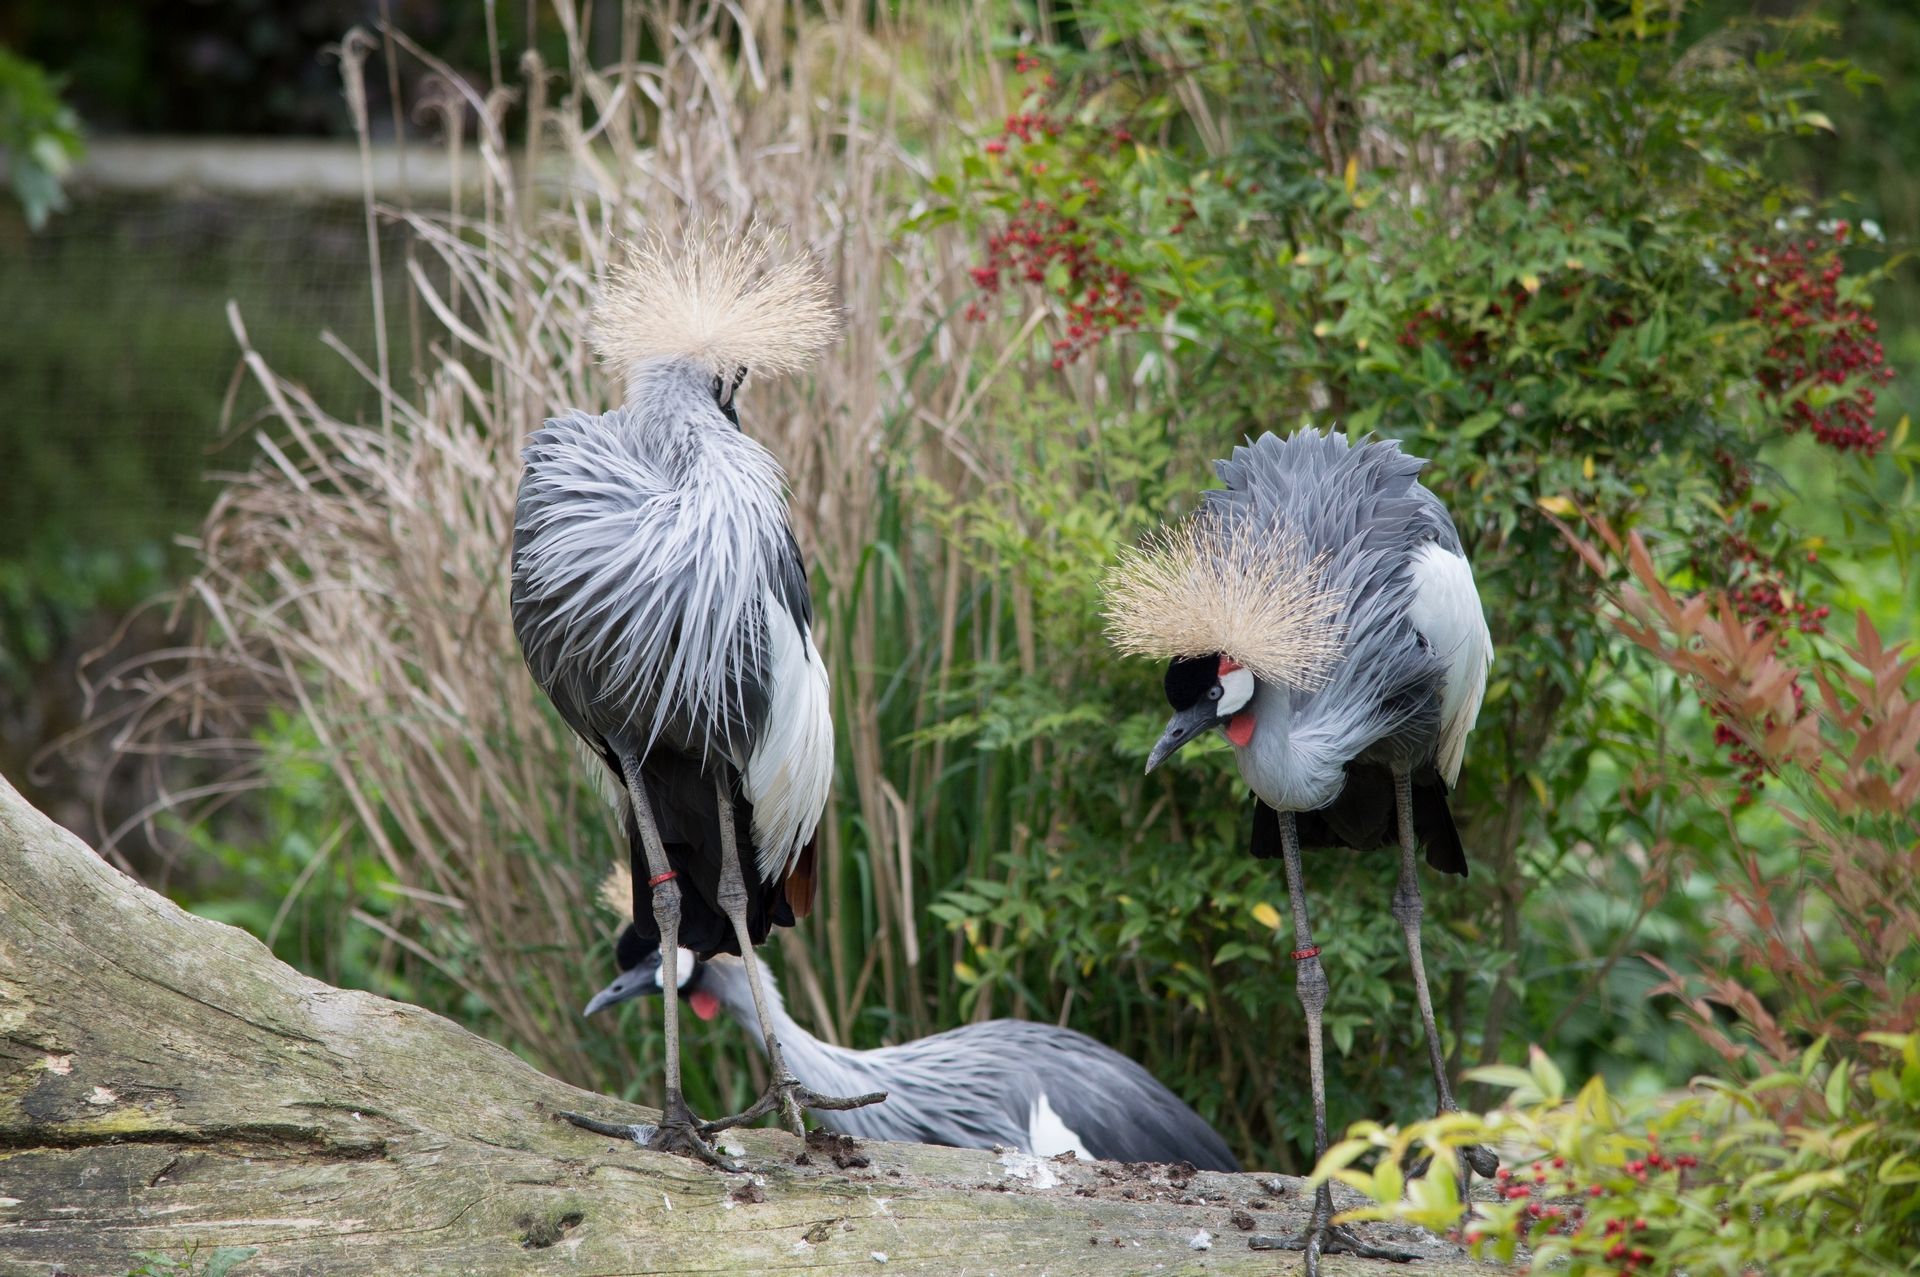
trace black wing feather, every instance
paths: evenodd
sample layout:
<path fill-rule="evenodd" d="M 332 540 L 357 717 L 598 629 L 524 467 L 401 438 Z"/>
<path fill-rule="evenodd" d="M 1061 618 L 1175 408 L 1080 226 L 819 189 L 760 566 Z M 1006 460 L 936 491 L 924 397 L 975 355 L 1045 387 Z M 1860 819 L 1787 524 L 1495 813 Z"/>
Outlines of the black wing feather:
<path fill-rule="evenodd" d="M 1346 848 L 1363 851 L 1398 845 L 1393 780 L 1388 768 L 1357 761 L 1347 766 L 1347 782 L 1333 803 L 1319 810 L 1295 813 L 1296 832 L 1303 848 Z M 1431 767 L 1415 774 L 1411 792 L 1416 842 L 1425 848 L 1427 864 L 1435 870 L 1467 877 L 1470 870 L 1448 800 L 1446 785 Z M 1281 852 L 1277 814 L 1254 794 L 1253 828 L 1249 844 L 1250 854 L 1259 859 L 1278 858 Z"/>

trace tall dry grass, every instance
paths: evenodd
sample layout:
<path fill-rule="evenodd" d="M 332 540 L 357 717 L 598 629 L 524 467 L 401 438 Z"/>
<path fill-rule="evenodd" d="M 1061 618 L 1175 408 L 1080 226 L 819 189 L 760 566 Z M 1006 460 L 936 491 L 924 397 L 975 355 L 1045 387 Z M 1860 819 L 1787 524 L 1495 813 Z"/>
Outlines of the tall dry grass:
<path fill-rule="evenodd" d="M 946 955 L 919 917 L 932 889 L 985 861 L 964 847 L 935 870 L 929 845 L 940 827 L 946 746 L 900 752 L 899 735 L 928 727 L 961 659 L 996 656 L 1002 629 L 968 623 L 983 585 L 911 512 L 913 483 L 965 497 L 1018 469 L 981 418 L 1034 321 L 990 344 L 948 323 L 965 291 L 972 247 L 952 228 L 899 233 L 920 207 L 928 158 L 950 144 L 955 115 L 995 117 L 1003 86 L 988 49 L 996 11 L 965 3 L 869 25 L 861 5 L 829 18 L 770 2 L 626 5 L 618 57 L 594 66 L 579 9 L 554 6 L 569 47 L 564 68 L 523 59 L 517 76 L 471 87 L 396 30 L 383 46 L 440 72 L 429 102 L 457 162 L 445 209 L 367 205 L 378 335 L 371 352 L 336 347 L 378 393 L 379 414 L 350 420 L 278 374 L 248 343 L 244 313 L 231 316 L 246 373 L 271 407 L 254 428 L 258 459 L 229 477 L 196 545 L 201 566 L 182 595 L 191 641 L 106 677 L 145 696 L 109 726 L 119 747 L 176 777 L 170 800 L 188 822 L 265 779 L 283 739 L 258 731 L 269 710 L 292 711 L 311 735 L 338 818 L 291 892 L 370 858 L 382 907 L 351 909 L 348 924 L 379 936 L 374 985 L 443 989 L 452 1009 L 563 1077 L 603 1086 L 631 1085 L 634 1073 L 572 1011 L 607 972 L 586 958 L 606 936 L 590 894 L 618 845 L 559 726 L 523 672 L 506 605 L 511 510 L 522 437 L 558 409 L 609 407 L 618 391 L 585 340 L 596 284 L 625 241 L 703 217 L 780 223 L 823 262 L 846 310 L 846 333 L 808 379 L 750 386 L 742 419 L 788 466 L 797 531 L 812 560 L 843 759 L 828 821 L 822 905 L 803 933 L 783 936 L 787 987 L 823 1036 L 845 1037 L 862 1008 L 878 1003 L 904 1032 L 926 1031 L 953 1010 L 931 1006 L 918 971 Z M 341 46 L 344 82 L 364 143 L 371 136 L 363 87 L 384 42 L 356 31 Z M 981 605 L 1013 619 L 1014 661 L 1035 668 L 1031 603 L 1015 590 Z M 407 228 L 406 252 L 379 258 L 381 222 Z M 477 143 L 478 183 L 465 186 L 458 159 L 469 133 Z"/>

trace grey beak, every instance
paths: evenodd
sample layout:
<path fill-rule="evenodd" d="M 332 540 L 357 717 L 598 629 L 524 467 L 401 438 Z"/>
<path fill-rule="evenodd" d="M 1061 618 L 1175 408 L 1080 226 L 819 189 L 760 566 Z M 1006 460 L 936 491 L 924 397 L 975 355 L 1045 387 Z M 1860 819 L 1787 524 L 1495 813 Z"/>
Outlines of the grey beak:
<path fill-rule="evenodd" d="M 1173 714 L 1164 732 L 1149 754 L 1145 770 L 1149 774 L 1179 749 L 1217 723 L 1214 702 L 1203 699 L 1195 705 Z"/>
<path fill-rule="evenodd" d="M 583 1016 L 591 1016 L 606 1008 L 637 997 L 655 995 L 660 993 L 657 958 L 624 972 L 592 998 L 582 1012 Z"/>

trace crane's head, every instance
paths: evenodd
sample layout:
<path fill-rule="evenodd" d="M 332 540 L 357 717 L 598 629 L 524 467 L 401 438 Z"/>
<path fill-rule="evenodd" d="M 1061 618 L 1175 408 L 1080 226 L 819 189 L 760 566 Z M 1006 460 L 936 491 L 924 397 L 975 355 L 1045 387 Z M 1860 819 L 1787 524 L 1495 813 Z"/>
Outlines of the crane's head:
<path fill-rule="evenodd" d="M 665 980 L 658 942 L 642 939 L 630 921 L 621 931 L 616 947 L 616 960 L 621 971 L 615 980 L 595 995 L 584 1008 L 583 1015 L 592 1015 L 604 1009 L 635 998 L 659 996 L 665 992 Z M 706 965 L 683 947 L 677 954 L 677 992 L 701 1020 L 711 1020 L 720 1008 L 719 998 L 705 987 Z"/>
<path fill-rule="evenodd" d="M 1222 727 L 1236 745 L 1244 746 L 1251 740 L 1253 721 L 1249 706 L 1256 688 L 1254 674 L 1224 654 L 1175 659 L 1169 663 L 1165 679 L 1166 696 L 1175 713 L 1147 759 L 1146 771 L 1151 771 L 1182 747 L 1214 726 Z"/>
<path fill-rule="evenodd" d="M 629 399 L 681 390 L 689 383 L 711 394 L 715 406 L 737 426 L 733 399 L 749 369 L 775 375 L 803 370 L 838 333 L 840 320 L 824 275 L 809 257 L 791 250 L 781 235 L 757 224 L 735 230 L 716 222 L 695 222 L 672 231 L 651 231 L 612 266 L 595 310 L 593 338 L 602 358 L 627 376 Z"/>
<path fill-rule="evenodd" d="M 1255 516 L 1224 501 L 1208 501 L 1188 520 L 1149 536 L 1138 548 L 1124 550 L 1105 580 L 1107 635 L 1121 652 L 1169 661 L 1164 686 L 1174 713 L 1146 763 L 1148 772 L 1211 727 L 1221 726 L 1236 745 L 1247 746 L 1254 730 L 1250 707 L 1258 684 L 1294 692 L 1314 692 L 1326 684 L 1343 652 L 1345 590 L 1327 580 L 1326 556 L 1310 554 L 1303 534 L 1280 516 Z"/>

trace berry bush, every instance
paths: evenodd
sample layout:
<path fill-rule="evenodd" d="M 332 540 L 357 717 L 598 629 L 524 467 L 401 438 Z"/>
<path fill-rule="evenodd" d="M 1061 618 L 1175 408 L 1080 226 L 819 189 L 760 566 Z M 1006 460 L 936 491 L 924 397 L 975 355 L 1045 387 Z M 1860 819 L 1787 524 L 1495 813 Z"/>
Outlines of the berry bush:
<path fill-rule="evenodd" d="M 1743 881 L 1726 822 L 1749 819 L 1776 850 L 1798 799 L 1724 694 L 1688 687 L 1594 619 L 1593 596 L 1624 569 L 1595 578 L 1555 526 L 1580 510 L 1658 533 L 1659 572 L 1682 586 L 1724 594 L 1741 617 L 1803 655 L 1822 642 L 1838 595 L 1831 561 L 1801 523 L 1793 482 L 1873 474 L 1901 449 L 1874 396 L 1891 374 L 1872 327 L 1881 248 L 1783 178 L 1778 153 L 1832 127 L 1809 103 L 1846 68 L 1817 55 L 1817 30 L 1789 23 L 1695 40 L 1684 9 L 1608 14 L 1571 2 L 1328 6 L 1301 0 L 1180 6 L 1089 0 L 1045 43 L 1027 37 L 1007 51 L 1007 104 L 978 121 L 970 149 L 935 176 L 926 221 L 960 222 L 976 246 L 956 302 L 955 338 L 995 354 L 993 403 L 1020 461 L 989 476 L 978 499 L 944 506 L 942 529 L 997 593 L 1033 605 L 992 650 L 1048 653 L 1037 678 L 986 651 L 972 669 L 990 710 L 943 726 L 955 739 L 1062 760 L 1055 782 L 1023 794 L 1005 849 L 942 896 L 935 910 L 954 929 L 974 1007 L 1058 981 L 1083 991 L 1113 1035 L 1179 1005 L 1224 1058 L 1187 1039 L 1168 1069 L 1275 1165 L 1296 1165 L 1311 1136 L 1303 1114 L 1267 1084 L 1305 1071 L 1303 1029 L 1272 916 L 1284 890 L 1245 859 L 1244 790 L 1221 755 L 1198 751 L 1147 779 L 1122 774 L 1159 731 L 1155 673 L 1101 656 L 1096 582 L 1117 547 L 1187 506 L 1215 458 L 1249 434 L 1331 425 L 1400 438 L 1459 523 L 1499 651 L 1458 793 L 1473 879 L 1428 884 L 1429 964 L 1454 1066 L 1494 1065 L 1540 1040 L 1570 1074 L 1641 1086 L 1718 1063 L 1706 1042 L 1672 1024 L 1643 951 L 1690 977 L 1702 971 L 1688 938 L 1716 926 L 1715 883 Z M 1317 932 L 1327 932 L 1333 1120 L 1401 1114 L 1432 1102 L 1402 993 L 1400 938 L 1383 904 L 1391 873 L 1367 857 L 1315 857 L 1307 865 Z M 1774 726 L 1818 692 L 1789 678 Z M 1256 1069 L 1231 1046 L 1255 1038 L 1279 1053 Z"/>

